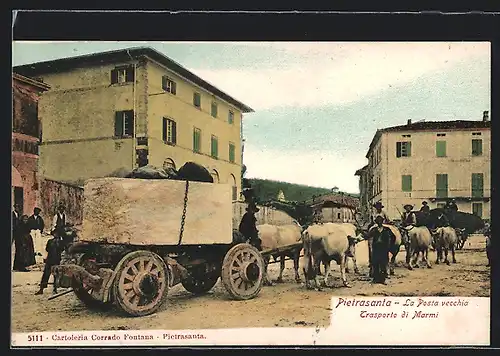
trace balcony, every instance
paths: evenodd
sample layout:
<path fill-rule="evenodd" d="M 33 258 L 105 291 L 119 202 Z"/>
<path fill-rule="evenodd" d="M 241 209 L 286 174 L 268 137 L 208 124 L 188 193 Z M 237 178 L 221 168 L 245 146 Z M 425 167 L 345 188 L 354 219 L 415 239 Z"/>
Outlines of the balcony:
<path fill-rule="evenodd" d="M 426 198 L 431 202 L 445 202 L 451 199 L 453 199 L 457 202 L 489 202 L 491 198 L 486 196 L 482 197 L 462 196 L 455 196 L 453 197 L 442 197 L 438 198 L 434 197 Z"/>

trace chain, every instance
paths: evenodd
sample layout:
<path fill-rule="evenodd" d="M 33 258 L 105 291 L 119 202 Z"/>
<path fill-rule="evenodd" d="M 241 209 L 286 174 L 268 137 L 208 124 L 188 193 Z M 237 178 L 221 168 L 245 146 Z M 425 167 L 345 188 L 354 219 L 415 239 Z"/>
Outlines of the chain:
<path fill-rule="evenodd" d="M 182 240 L 184 229 L 186 215 L 188 199 L 188 195 L 189 181 L 186 181 L 185 191 L 184 202 L 183 213 L 181 218 L 181 222 L 180 233 L 179 238 L 178 245 L 180 245 Z"/>

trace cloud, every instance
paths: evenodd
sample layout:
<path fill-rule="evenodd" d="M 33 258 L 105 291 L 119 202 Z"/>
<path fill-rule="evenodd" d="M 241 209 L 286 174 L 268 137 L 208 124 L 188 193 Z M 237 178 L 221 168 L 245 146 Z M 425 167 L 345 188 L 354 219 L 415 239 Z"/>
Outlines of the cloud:
<path fill-rule="evenodd" d="M 352 193 L 359 192 L 358 179 L 354 174 L 360 168 L 365 165 L 365 158 L 361 155 L 341 155 L 330 152 L 319 151 L 303 153 L 296 153 L 292 154 L 278 150 L 263 150 L 250 145 L 246 145 L 244 155 L 244 163 L 247 167 L 247 177 L 284 181 L 297 184 L 304 184 L 317 187 L 330 188 L 336 186 L 342 191 Z"/>
<path fill-rule="evenodd" d="M 279 58 L 269 58 L 275 63 L 274 67 L 259 68 L 257 63 L 253 69 L 230 68 L 218 70 L 199 68 L 191 68 L 193 72 L 257 110 L 264 110 L 279 107 L 319 107 L 327 105 L 341 105 L 357 101 L 364 97 L 394 86 L 402 86 L 426 74 L 449 69 L 461 62 L 484 56 L 490 57 L 490 43 L 303 43 L 261 43 L 245 45 L 264 47 L 296 54 L 297 60 L 284 66 Z"/>

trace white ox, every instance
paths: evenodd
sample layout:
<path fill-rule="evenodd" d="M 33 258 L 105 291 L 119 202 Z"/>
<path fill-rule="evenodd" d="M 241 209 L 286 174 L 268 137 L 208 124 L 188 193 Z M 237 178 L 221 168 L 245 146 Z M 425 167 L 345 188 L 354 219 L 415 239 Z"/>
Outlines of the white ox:
<path fill-rule="evenodd" d="M 458 241 L 458 237 L 456 232 L 454 228 L 448 226 L 444 227 L 438 227 L 433 234 L 435 238 L 436 256 L 436 264 L 439 264 L 442 259 L 444 249 L 444 261 L 448 266 L 450 263 L 448 257 L 448 251 L 451 250 L 452 258 L 452 262 L 456 264 L 455 251 L 455 247 Z"/>
<path fill-rule="evenodd" d="M 302 241 L 302 229 L 298 223 L 282 225 L 281 226 L 266 224 L 258 225 L 259 236 L 262 242 L 262 250 L 274 249 L 298 243 Z M 272 282 L 269 280 L 267 270 L 271 255 L 276 262 L 280 257 L 280 273 L 277 282 L 283 282 L 283 273 L 285 266 L 285 257 L 288 257 L 293 260 L 294 265 L 295 277 L 296 282 L 300 284 L 299 267 L 300 252 L 302 249 L 302 243 L 295 248 L 287 249 L 286 251 L 280 252 L 264 257 L 265 265 L 265 276 L 264 283 L 269 286 Z"/>
<path fill-rule="evenodd" d="M 327 285 L 331 269 L 329 264 L 333 259 L 340 266 L 341 278 L 345 287 L 350 287 L 346 279 L 345 270 L 346 262 L 348 257 L 355 257 L 355 249 L 356 243 L 361 240 L 356 236 L 356 228 L 353 224 L 339 223 L 326 223 L 309 226 L 303 233 L 304 247 L 304 265 L 303 269 L 306 281 L 306 288 L 311 288 L 310 280 L 313 280 L 317 289 L 321 290 L 318 273 L 321 261 L 325 266 L 325 272 L 324 283 Z"/>
<path fill-rule="evenodd" d="M 411 271 L 415 267 L 420 267 L 417 263 L 418 258 L 420 253 L 422 253 L 422 260 L 428 268 L 432 268 L 428 260 L 428 253 L 429 249 L 432 244 L 432 237 L 431 233 L 427 227 L 423 226 L 409 226 L 405 228 L 408 234 L 408 244 L 407 259 L 408 267 Z"/>

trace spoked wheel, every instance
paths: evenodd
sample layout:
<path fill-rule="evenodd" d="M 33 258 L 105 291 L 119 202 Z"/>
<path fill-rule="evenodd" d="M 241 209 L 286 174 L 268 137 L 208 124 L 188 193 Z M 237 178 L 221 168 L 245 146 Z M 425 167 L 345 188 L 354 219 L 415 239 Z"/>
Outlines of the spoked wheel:
<path fill-rule="evenodd" d="M 264 261 L 260 252 L 254 247 L 249 244 L 244 243 L 233 246 L 224 257 L 222 269 L 222 281 L 226 290 L 234 299 L 241 300 L 246 300 L 251 299 L 258 295 L 262 287 L 264 267 Z"/>
<path fill-rule="evenodd" d="M 93 291 L 92 287 L 85 284 L 73 278 L 71 282 L 72 289 L 79 300 L 86 306 L 90 309 L 109 309 L 112 305 L 111 301 L 107 302 L 103 302 L 97 299 L 92 295 Z M 94 260 L 89 255 L 84 255 L 79 258 L 78 264 L 84 268 L 89 272 L 95 274 L 97 271 L 97 267 Z"/>
<path fill-rule="evenodd" d="M 147 251 L 135 251 L 126 255 L 118 264 L 116 268 L 116 276 L 113 287 L 114 295 L 118 306 L 126 313 L 133 316 L 142 316 L 154 313 L 162 304 L 166 298 L 168 290 L 168 276 L 167 267 L 163 259 L 153 252 Z"/>
<path fill-rule="evenodd" d="M 204 294 L 209 291 L 214 287 L 217 282 L 219 278 L 219 274 L 208 274 L 203 276 L 191 276 L 191 277 L 181 281 L 182 286 L 188 291 L 196 295 Z"/>

